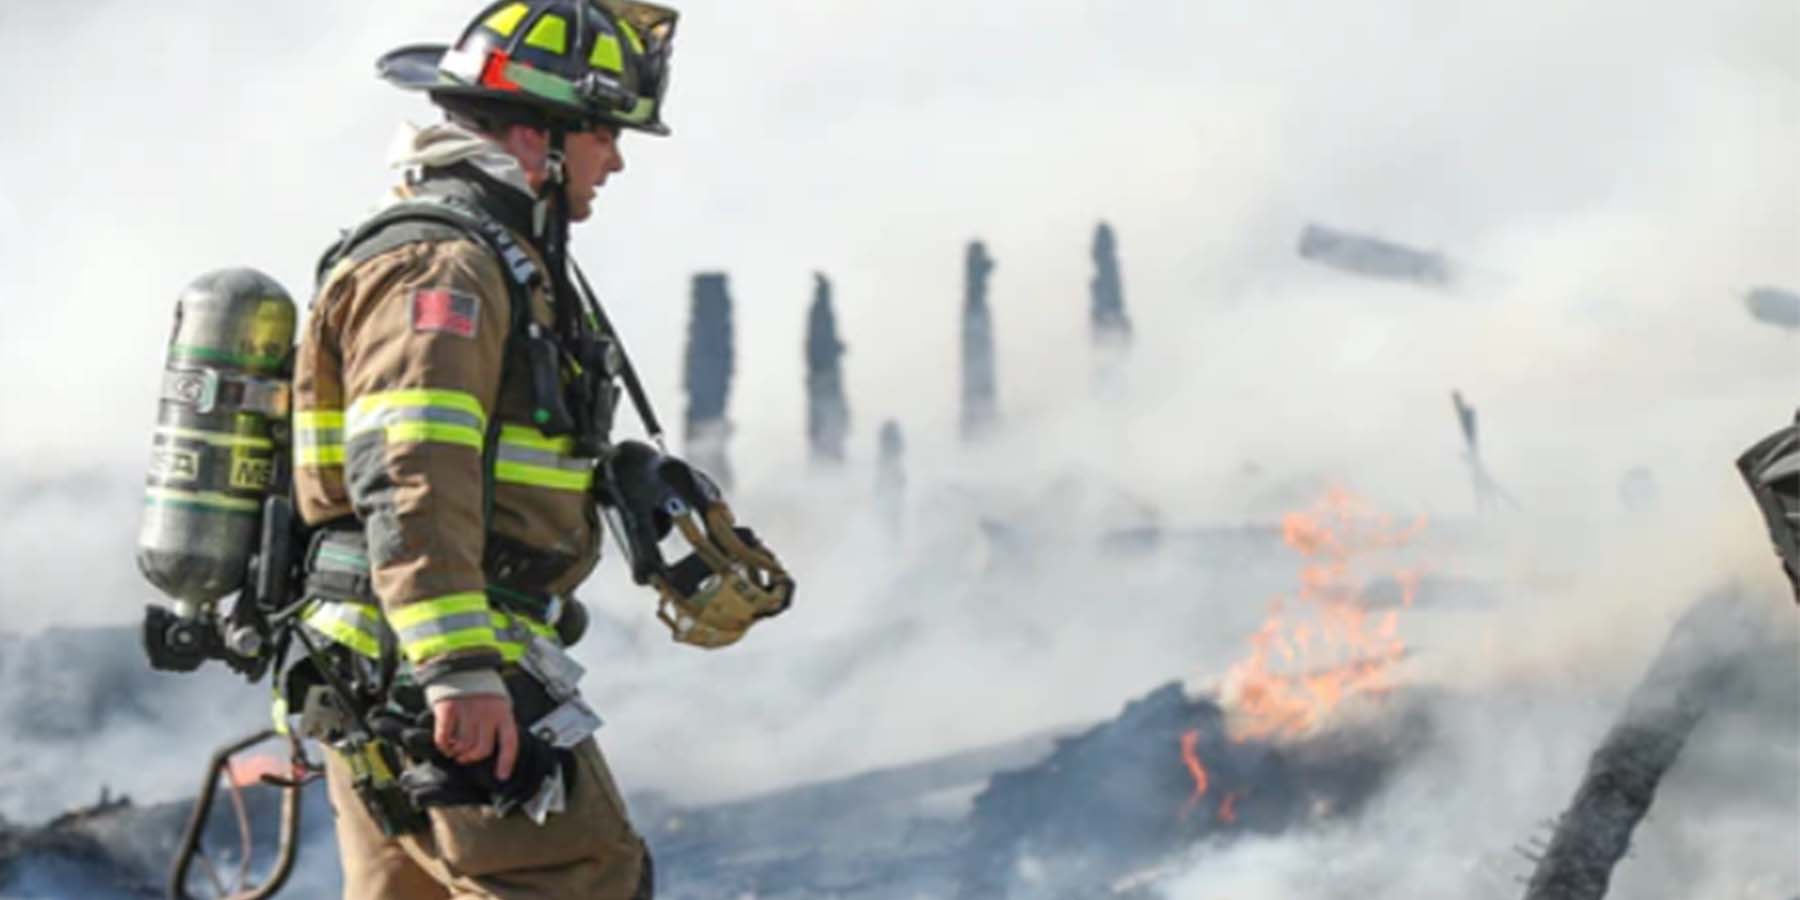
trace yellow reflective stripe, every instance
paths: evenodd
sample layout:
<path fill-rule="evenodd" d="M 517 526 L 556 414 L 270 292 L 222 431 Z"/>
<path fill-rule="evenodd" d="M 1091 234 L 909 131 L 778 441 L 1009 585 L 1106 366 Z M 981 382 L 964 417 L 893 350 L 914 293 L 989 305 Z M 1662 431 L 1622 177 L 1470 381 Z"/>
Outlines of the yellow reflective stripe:
<path fill-rule="evenodd" d="M 640 37 L 637 33 L 635 28 L 628 22 L 621 19 L 618 22 L 619 29 L 624 35 L 635 51 L 641 55 L 644 51 L 644 46 Z"/>
<path fill-rule="evenodd" d="M 424 389 L 411 389 L 367 394 L 353 402 L 347 414 L 347 435 L 352 438 L 380 427 L 386 440 L 393 443 L 442 442 L 480 449 L 484 446 L 486 417 L 480 403 L 473 395 L 459 391 Z"/>
<path fill-rule="evenodd" d="M 344 423 L 344 414 L 342 410 L 328 409 L 302 410 L 294 412 L 294 426 L 298 429 L 311 429 L 315 430 L 335 428 L 342 428 Z"/>
<path fill-rule="evenodd" d="M 616 73 L 622 72 L 623 66 L 622 51 L 617 37 L 610 34 L 601 34 L 597 36 L 595 45 L 589 59 L 589 65 L 594 68 Z"/>
<path fill-rule="evenodd" d="M 432 442 L 462 445 L 480 450 L 484 444 L 484 434 L 480 431 L 466 426 L 429 422 L 401 422 L 384 427 L 385 439 L 390 443 L 419 443 Z"/>
<path fill-rule="evenodd" d="M 435 657 L 458 650 L 475 648 L 486 649 L 499 649 L 491 628 L 470 628 L 401 642 L 402 651 L 409 662 L 419 665 Z"/>
<path fill-rule="evenodd" d="M 455 650 L 471 648 L 497 648 L 497 642 L 485 593 L 465 592 L 407 604 L 391 611 L 388 616 L 389 622 L 397 634 L 403 655 L 415 664 Z"/>
<path fill-rule="evenodd" d="M 342 466 L 345 462 L 345 448 L 342 444 L 314 446 L 297 445 L 294 447 L 293 462 L 298 467 L 315 467 Z"/>
<path fill-rule="evenodd" d="M 561 490 L 584 491 L 591 486 L 593 475 L 592 470 L 570 471 L 515 462 L 497 461 L 494 468 L 496 481 L 500 482 Z"/>
<path fill-rule="evenodd" d="M 486 421 L 486 415 L 479 401 L 471 394 L 462 391 L 431 389 L 406 389 L 365 394 L 353 402 L 348 413 L 350 419 L 354 420 L 383 410 L 413 408 L 435 408 L 464 412 L 482 422 Z"/>
<path fill-rule="evenodd" d="M 567 31 L 566 22 L 561 16 L 546 14 L 539 18 L 525 40 L 525 44 L 559 55 L 566 53 L 567 41 Z"/>
<path fill-rule="evenodd" d="M 341 466 L 345 460 L 343 440 L 344 412 L 333 409 L 295 411 L 293 419 L 293 461 L 296 467 Z"/>
<path fill-rule="evenodd" d="M 530 426 L 502 425 L 494 470 L 497 482 L 568 491 L 585 491 L 592 485 L 593 465 L 591 461 L 567 456 L 575 444 L 571 436 L 551 437 Z"/>
<path fill-rule="evenodd" d="M 251 435 L 240 435 L 224 432 L 205 431 L 168 425 L 160 425 L 155 428 L 156 435 L 200 441 L 213 446 L 228 447 L 242 447 L 254 449 L 271 449 L 274 443 L 270 438 Z"/>
<path fill-rule="evenodd" d="M 306 625 L 366 657 L 380 658 L 379 619 L 373 609 L 350 603 L 315 601 L 302 612 L 301 619 Z"/>
<path fill-rule="evenodd" d="M 554 628 L 536 621 L 526 616 L 515 615 L 496 611 L 492 617 L 492 621 L 503 662 L 514 665 L 523 657 L 533 634 L 561 643 Z"/>
<path fill-rule="evenodd" d="M 550 451 L 560 454 L 566 454 L 573 449 L 573 436 L 551 437 L 531 426 L 501 425 L 500 441 L 502 445 L 513 444 L 536 450 Z"/>
<path fill-rule="evenodd" d="M 473 612 L 489 611 L 489 607 L 484 592 L 464 592 L 405 604 L 389 613 L 388 618 L 394 628 L 407 628 L 436 619 Z"/>
<path fill-rule="evenodd" d="M 497 32 L 503 37 L 510 37 L 521 21 L 529 11 L 529 6 L 525 3 L 521 2 L 512 4 L 495 12 L 484 22 L 485 26 Z"/>

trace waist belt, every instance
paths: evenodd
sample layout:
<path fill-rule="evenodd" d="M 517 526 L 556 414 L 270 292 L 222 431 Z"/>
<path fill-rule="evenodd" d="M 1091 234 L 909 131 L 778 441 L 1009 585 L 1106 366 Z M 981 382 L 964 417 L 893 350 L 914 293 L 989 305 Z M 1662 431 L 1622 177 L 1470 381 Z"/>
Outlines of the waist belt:
<path fill-rule="evenodd" d="M 307 595 L 314 598 L 378 606 L 364 534 L 356 528 L 326 527 L 315 532 L 310 542 L 305 564 Z M 555 627 L 571 603 L 561 595 L 491 582 L 485 592 L 491 608 L 524 616 L 546 626 Z"/>

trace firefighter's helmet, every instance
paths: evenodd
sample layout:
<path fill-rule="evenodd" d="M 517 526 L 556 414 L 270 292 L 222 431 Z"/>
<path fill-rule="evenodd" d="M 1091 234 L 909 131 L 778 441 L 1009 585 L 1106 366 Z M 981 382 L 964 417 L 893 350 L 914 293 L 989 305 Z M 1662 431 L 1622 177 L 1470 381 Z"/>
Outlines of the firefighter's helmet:
<path fill-rule="evenodd" d="M 670 131 L 661 118 L 672 40 L 678 15 L 674 9 L 635 0 L 497 0 L 478 13 L 453 46 L 419 44 L 402 47 L 383 55 L 377 62 L 379 76 L 404 89 L 425 91 L 447 109 L 470 103 L 506 109 L 562 127 L 584 128 L 607 124 L 663 135 Z"/>

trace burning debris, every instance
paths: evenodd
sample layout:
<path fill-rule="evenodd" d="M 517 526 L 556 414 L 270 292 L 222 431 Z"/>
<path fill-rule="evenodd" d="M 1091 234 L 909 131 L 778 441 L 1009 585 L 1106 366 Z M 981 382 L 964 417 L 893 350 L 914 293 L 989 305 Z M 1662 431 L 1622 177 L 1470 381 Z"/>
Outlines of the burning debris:
<path fill-rule="evenodd" d="M 1362 593 L 1366 568 L 1383 563 L 1422 531 L 1424 519 L 1401 525 L 1339 488 L 1311 507 L 1283 518 L 1283 543 L 1302 557 L 1297 595 L 1275 600 L 1269 617 L 1250 639 L 1251 653 L 1228 672 L 1219 696 L 1190 699 L 1173 683 L 1128 706 L 1118 719 L 1059 743 L 1049 759 L 1025 771 L 998 774 L 974 803 L 971 861 L 963 881 L 963 897 L 998 896 L 1003 886 L 1020 879 L 1039 884 L 1044 897 L 1095 897 L 1127 875 L 1204 841 L 1245 832 L 1274 833 L 1355 811 L 1378 789 L 1394 765 L 1422 743 L 1428 731 L 1422 714 L 1411 713 L 1363 732 L 1350 726 L 1324 729 L 1350 698 L 1383 699 L 1394 691 L 1393 670 L 1407 652 L 1397 629 L 1401 610 L 1411 606 L 1418 582 L 1417 569 L 1401 568 L 1391 575 L 1402 590 L 1401 608 L 1371 611 Z"/>
<path fill-rule="evenodd" d="M 1283 542 L 1303 557 L 1298 595 L 1273 601 L 1269 617 L 1250 638 L 1252 653 L 1229 670 L 1224 687 L 1234 706 L 1233 734 L 1241 738 L 1297 737 L 1309 733 L 1345 699 L 1361 694 L 1380 695 L 1392 689 L 1392 669 L 1406 654 L 1406 645 L 1398 634 L 1399 612 L 1414 605 L 1420 576 L 1416 568 L 1398 568 L 1390 574 L 1400 593 L 1400 607 L 1373 611 L 1363 592 L 1363 566 L 1404 546 L 1424 529 L 1423 517 L 1403 527 L 1345 490 L 1333 489 L 1310 509 L 1288 514 L 1282 521 Z"/>
<path fill-rule="evenodd" d="M 1208 840 L 1225 840 L 1242 833 L 1275 833 L 1354 813 L 1384 784 L 1390 772 L 1429 736 L 1424 715 L 1408 711 L 1399 722 L 1365 730 L 1348 729 L 1289 743 L 1235 738 L 1228 732 L 1229 711 L 1211 697 L 1190 698 L 1173 682 L 1132 703 L 1116 719 L 1059 742 L 1049 758 L 1025 770 L 996 774 L 974 803 L 960 896 L 967 898 L 1005 896 L 1008 885 L 1036 885 L 1034 896 L 1078 898 L 1108 895 L 1116 884 Z"/>

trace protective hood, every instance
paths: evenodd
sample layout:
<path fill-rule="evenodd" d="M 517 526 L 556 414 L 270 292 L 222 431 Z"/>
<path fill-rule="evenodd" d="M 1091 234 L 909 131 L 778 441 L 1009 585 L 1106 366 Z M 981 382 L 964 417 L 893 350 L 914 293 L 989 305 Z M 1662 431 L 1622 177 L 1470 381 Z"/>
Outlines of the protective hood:
<path fill-rule="evenodd" d="M 443 168 L 458 163 L 471 164 L 499 183 L 515 189 L 529 199 L 535 198 L 524 169 L 516 159 L 488 137 L 454 123 L 443 122 L 421 127 L 405 123 L 389 149 L 389 163 L 392 167 L 405 170 L 411 175 L 426 167 Z"/>

